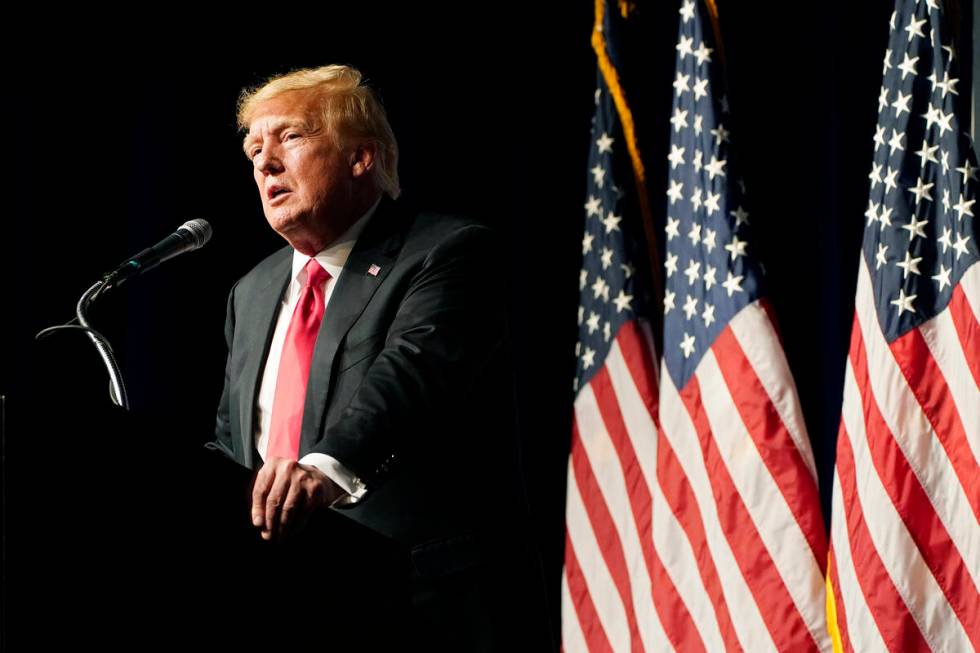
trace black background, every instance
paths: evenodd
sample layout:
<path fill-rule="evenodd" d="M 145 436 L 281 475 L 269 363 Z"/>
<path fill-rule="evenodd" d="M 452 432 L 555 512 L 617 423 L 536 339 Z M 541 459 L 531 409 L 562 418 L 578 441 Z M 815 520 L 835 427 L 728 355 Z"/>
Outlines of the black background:
<path fill-rule="evenodd" d="M 355 64 L 381 93 L 401 148 L 400 174 L 406 198 L 425 208 L 481 216 L 508 236 L 510 248 L 499 256 L 500 283 L 509 284 L 528 487 L 557 626 L 567 455 L 570 430 L 584 191 L 596 68 L 590 44 L 593 4 L 581 1 L 531 9 L 516 4 L 488 3 L 395 11 L 367 4 L 315 12 L 282 6 L 217 17 L 152 8 L 133 15 L 38 16 L 11 23 L 29 36 L 6 60 L 12 63 L 5 95 L 15 111 L 2 135 L 8 156 L 8 212 L 2 241 L 5 287 L 1 391 L 6 397 L 5 464 L 5 630 L 12 639 L 38 636 L 26 623 L 40 616 L 19 599 L 37 588 L 34 578 L 57 583 L 55 570 L 79 563 L 75 543 L 126 525 L 117 503 L 144 494 L 148 483 L 180 483 L 180 461 L 159 439 L 178 446 L 195 445 L 210 437 L 226 354 L 222 331 L 227 293 L 234 281 L 283 242 L 266 225 L 235 126 L 235 102 L 241 88 L 288 69 L 332 63 Z M 720 2 L 736 147 L 740 149 L 759 254 L 768 270 L 772 300 L 813 443 L 825 505 L 828 500 L 881 74 L 892 2 L 800 5 L 791 16 L 789 4 Z M 107 381 L 93 349 L 77 332 L 34 343 L 35 332 L 70 319 L 78 296 L 112 266 L 198 216 L 212 223 L 215 235 L 205 249 L 174 260 L 103 300 L 91 317 L 116 347 L 128 385 L 133 415 L 120 417 L 108 408 Z M 677 2 L 638 6 L 636 17 L 643 27 L 630 59 L 634 112 L 657 219 L 664 216 Z M 143 502 L 163 533 L 181 532 L 180 507 Z M 167 477 L 144 473 L 156 450 L 174 458 Z"/>

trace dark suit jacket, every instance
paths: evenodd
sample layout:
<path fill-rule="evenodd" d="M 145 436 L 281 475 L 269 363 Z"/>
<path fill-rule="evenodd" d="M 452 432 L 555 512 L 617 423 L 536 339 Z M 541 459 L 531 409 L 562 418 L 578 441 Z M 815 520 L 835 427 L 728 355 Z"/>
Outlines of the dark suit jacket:
<path fill-rule="evenodd" d="M 489 229 L 465 218 L 413 212 L 386 198 L 363 230 L 332 293 L 317 340 L 308 384 L 299 455 L 317 451 L 333 456 L 365 482 L 370 490 L 358 504 L 334 509 L 363 526 L 406 547 L 419 577 L 436 577 L 486 562 L 515 543 L 527 508 L 519 474 L 505 310 L 506 262 Z M 245 467 L 256 469 L 262 464 L 254 448 L 255 400 L 278 309 L 291 272 L 292 250 L 288 245 L 260 263 L 234 286 L 228 300 L 226 335 L 229 353 L 212 448 L 218 448 Z"/>

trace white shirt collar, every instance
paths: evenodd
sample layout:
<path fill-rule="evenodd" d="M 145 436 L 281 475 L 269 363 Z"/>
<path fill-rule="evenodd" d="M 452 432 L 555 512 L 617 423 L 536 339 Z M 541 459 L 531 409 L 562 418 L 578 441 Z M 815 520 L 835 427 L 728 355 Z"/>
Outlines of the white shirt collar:
<path fill-rule="evenodd" d="M 374 213 L 381 200 L 380 196 L 369 209 L 339 237 L 327 247 L 312 257 L 295 250 L 293 256 L 291 280 L 301 286 L 305 279 L 305 267 L 310 259 L 314 258 L 331 276 L 335 280 L 339 277 L 358 237 Z"/>

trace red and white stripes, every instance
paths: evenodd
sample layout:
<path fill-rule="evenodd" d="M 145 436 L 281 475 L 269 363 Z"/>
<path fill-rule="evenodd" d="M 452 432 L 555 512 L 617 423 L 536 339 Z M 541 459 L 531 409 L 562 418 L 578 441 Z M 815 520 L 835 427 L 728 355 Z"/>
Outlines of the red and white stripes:
<path fill-rule="evenodd" d="M 566 569 L 562 584 L 564 650 L 650 651 L 655 650 L 757 651 L 829 649 L 824 612 L 824 569 L 826 544 L 809 444 L 785 358 L 763 308 L 753 303 L 739 314 L 717 340 L 686 387 L 678 390 L 665 373 L 659 390 L 649 341 L 632 322 L 619 331 L 605 365 L 577 395 L 568 488 Z"/>
<path fill-rule="evenodd" d="M 854 325 L 847 367 L 835 482 L 831 544 L 833 551 L 831 574 L 838 619 L 836 625 L 847 650 L 977 650 L 980 646 L 980 494 L 978 456 L 980 449 L 980 376 L 978 372 L 980 265 L 974 265 L 964 274 L 949 306 L 936 317 L 889 344 L 879 328 L 869 270 L 862 257 L 859 274 Z"/>

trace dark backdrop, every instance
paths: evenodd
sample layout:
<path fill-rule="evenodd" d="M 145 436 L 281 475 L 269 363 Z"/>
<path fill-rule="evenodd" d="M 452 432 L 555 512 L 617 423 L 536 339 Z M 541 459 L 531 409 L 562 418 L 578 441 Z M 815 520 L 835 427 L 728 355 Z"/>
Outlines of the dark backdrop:
<path fill-rule="evenodd" d="M 209 438 L 226 356 L 222 332 L 226 294 L 235 280 L 282 243 L 265 223 L 233 118 L 239 89 L 285 69 L 339 62 L 356 65 L 380 89 L 402 150 L 400 169 L 406 198 L 426 208 L 478 215 L 506 233 L 510 247 L 499 256 L 500 281 L 509 285 L 528 487 L 557 626 L 568 436 L 570 431 L 578 271 L 595 62 L 589 43 L 593 4 L 580 1 L 533 9 L 502 3 L 395 12 L 376 7 L 316 14 L 283 9 L 218 19 L 156 11 L 136 16 L 31 16 L 27 42 L 9 57 L 16 65 L 6 93 L 15 111 L 4 132 L 13 200 L 2 237 L 6 285 L 1 393 L 7 396 L 5 546 L 10 632 L 16 637 L 18 591 L 32 591 L 31 577 L 55 555 L 38 540 L 37 518 L 71 524 L 60 531 L 62 554 L 120 516 L 112 508 L 118 497 L 139 495 L 142 463 L 129 455 L 165 442 L 197 444 Z M 812 5 L 791 16 L 785 3 L 721 3 L 736 148 L 740 148 L 760 254 L 768 270 L 773 300 L 814 446 L 826 505 L 829 491 L 883 56 L 892 2 L 878 0 L 847 5 Z M 122 420 L 107 409 L 106 378 L 91 347 L 79 334 L 64 334 L 35 345 L 33 333 L 71 318 L 77 297 L 107 269 L 197 216 L 212 222 L 215 236 L 204 250 L 176 259 L 106 298 L 92 318 L 115 344 L 128 384 L 134 414 Z M 647 37 L 635 44 L 631 63 L 635 115 L 657 215 L 662 220 L 678 5 L 672 1 L 638 8 Z M 113 444 L 118 482 L 91 484 L 85 473 L 104 434 L 121 423 L 124 436 Z M 176 509 L 158 511 L 163 529 L 174 525 Z"/>

